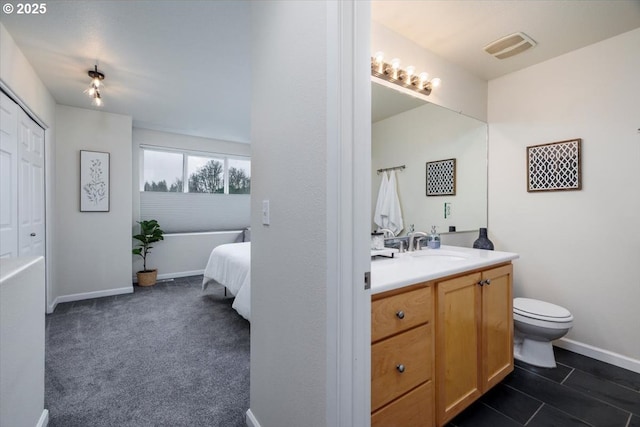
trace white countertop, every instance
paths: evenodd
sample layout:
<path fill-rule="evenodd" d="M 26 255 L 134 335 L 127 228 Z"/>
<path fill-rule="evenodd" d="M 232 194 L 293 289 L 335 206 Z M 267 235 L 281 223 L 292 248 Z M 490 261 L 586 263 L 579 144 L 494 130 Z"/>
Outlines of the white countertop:
<path fill-rule="evenodd" d="M 394 259 L 379 258 L 371 259 L 371 287 L 372 295 L 396 289 L 413 284 L 436 279 L 472 270 L 511 261 L 520 257 L 515 253 L 476 249 L 452 246 L 443 246 L 439 249 L 424 249 L 420 251 L 400 253 L 396 253 Z"/>

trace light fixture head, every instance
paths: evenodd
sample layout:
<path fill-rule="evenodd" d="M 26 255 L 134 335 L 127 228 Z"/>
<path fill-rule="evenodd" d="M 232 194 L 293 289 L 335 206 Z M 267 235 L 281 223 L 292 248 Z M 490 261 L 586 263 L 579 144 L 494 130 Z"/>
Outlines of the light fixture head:
<path fill-rule="evenodd" d="M 97 65 L 95 65 L 93 70 L 89 70 L 87 74 L 92 79 L 90 85 L 84 92 L 93 99 L 92 105 L 99 107 L 101 107 L 103 104 L 101 96 L 101 92 L 104 88 L 103 82 L 105 75 L 97 70 Z"/>
<path fill-rule="evenodd" d="M 95 65 L 93 70 L 89 70 L 87 74 L 91 77 L 94 82 L 100 82 L 105 79 L 105 75 L 97 70 L 97 65 Z"/>
<path fill-rule="evenodd" d="M 101 107 L 103 104 L 100 93 L 98 90 L 93 98 L 92 105 L 99 107 Z"/>

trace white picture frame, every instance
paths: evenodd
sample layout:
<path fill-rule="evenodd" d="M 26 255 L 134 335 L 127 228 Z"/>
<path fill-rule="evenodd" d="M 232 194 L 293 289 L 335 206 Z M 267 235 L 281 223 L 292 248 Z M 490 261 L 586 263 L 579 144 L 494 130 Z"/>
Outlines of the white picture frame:
<path fill-rule="evenodd" d="M 109 212 L 110 208 L 110 153 L 84 150 L 80 150 L 80 212 Z"/>

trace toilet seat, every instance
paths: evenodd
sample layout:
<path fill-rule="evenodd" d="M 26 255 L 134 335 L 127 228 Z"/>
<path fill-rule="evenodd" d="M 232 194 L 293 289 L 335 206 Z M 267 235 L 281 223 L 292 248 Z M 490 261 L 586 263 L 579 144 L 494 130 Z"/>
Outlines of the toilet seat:
<path fill-rule="evenodd" d="M 543 301 L 527 298 L 515 298 L 513 301 L 513 308 L 514 314 L 528 318 L 543 321 L 557 323 L 568 323 L 573 321 L 573 317 L 569 311 L 563 307 Z"/>

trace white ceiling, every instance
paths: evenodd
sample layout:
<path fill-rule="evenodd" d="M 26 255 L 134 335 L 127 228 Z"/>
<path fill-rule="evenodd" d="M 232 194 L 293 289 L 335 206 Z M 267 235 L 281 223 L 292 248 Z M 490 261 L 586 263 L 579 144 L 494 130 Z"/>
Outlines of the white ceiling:
<path fill-rule="evenodd" d="M 99 70 L 106 73 L 103 111 L 131 115 L 135 126 L 184 134 L 249 143 L 250 135 L 251 40 L 250 33 L 250 1 L 186 1 L 182 0 L 142 1 L 48 0 L 46 15 L 34 16 L 0 14 L 0 19 L 59 104 L 91 109 L 90 100 L 83 93 L 89 82 L 87 72 L 97 61 Z M 494 78 L 627 31 L 640 27 L 640 0 L 597 0 L 427 1 L 398 1 L 373 1 L 372 18 L 429 50 L 487 80 Z M 483 52 L 482 47 L 498 38 L 521 30 L 538 42 L 538 46 L 520 55 L 500 61 Z"/>
<path fill-rule="evenodd" d="M 552 58 L 571 51 L 640 27 L 640 0 L 492 0 L 472 1 L 468 0 L 422 1 L 376 1 L 372 1 L 372 19 L 454 64 L 458 65 L 486 81 Z M 537 46 L 511 58 L 499 60 L 484 52 L 483 47 L 500 38 L 516 32 L 523 32 L 537 42 Z"/>
<path fill-rule="evenodd" d="M 39 16 L 11 15 L 1 14 L 0 19 L 59 104 L 92 109 L 88 96 L 83 93 L 90 81 L 87 72 L 97 61 L 99 71 L 105 72 L 104 111 L 133 116 L 134 126 L 240 142 L 250 142 L 250 3 L 243 1 L 57 1 L 48 0 L 46 14 Z"/>

